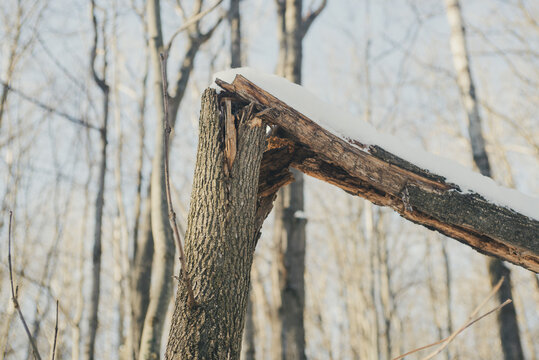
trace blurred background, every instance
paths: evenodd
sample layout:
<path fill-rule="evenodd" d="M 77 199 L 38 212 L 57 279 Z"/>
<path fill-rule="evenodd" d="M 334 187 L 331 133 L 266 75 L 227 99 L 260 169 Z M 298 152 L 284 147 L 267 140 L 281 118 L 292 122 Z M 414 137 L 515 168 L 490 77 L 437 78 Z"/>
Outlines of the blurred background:
<path fill-rule="evenodd" d="M 153 247 L 150 220 L 149 187 L 159 122 L 155 82 L 159 80 L 151 41 L 157 34 L 151 25 L 151 6 L 140 0 L 1 0 L 0 5 L 0 304 L 0 356 L 10 359 L 33 359 L 31 348 L 10 298 L 8 259 L 8 211 L 13 210 L 12 258 L 20 305 L 41 354 L 48 354 L 54 330 L 56 298 L 59 302 L 57 359 L 133 359 L 138 357 L 140 337 L 149 300 Z M 379 208 L 330 185 L 304 177 L 305 256 L 304 353 L 310 359 L 390 359 L 409 350 L 436 341 L 457 329 L 492 289 L 487 257 L 458 242 L 404 220 L 390 210 Z M 317 15 L 302 37 L 301 84 L 324 100 L 346 109 L 360 121 L 369 121 L 380 131 L 398 136 L 408 143 L 474 168 L 468 128 L 468 118 L 454 64 L 458 49 L 450 47 L 449 1 L 437 0 L 322 0 L 303 1 L 302 16 Z M 528 0 L 466 0 L 459 9 L 465 31 L 467 53 L 492 176 L 496 182 L 536 197 L 539 193 L 539 2 Z M 170 152 L 172 195 L 181 229 L 185 228 L 195 161 L 201 92 L 213 82 L 213 73 L 231 67 L 231 42 L 240 41 L 240 64 L 291 78 L 280 67 L 283 1 L 240 0 L 241 38 L 235 37 L 232 1 L 152 0 L 160 11 L 163 46 L 169 43 L 168 86 L 176 109 Z M 271 214 L 264 226 L 255 256 L 245 342 L 245 358 L 268 359 L 282 358 L 277 343 L 280 299 L 273 275 L 282 246 L 276 242 L 274 218 Z M 506 263 L 510 272 L 522 359 L 539 359 L 539 281 L 535 273 Z M 451 359 L 510 359 L 504 355 L 496 313 L 467 329 L 440 357 Z M 175 290 L 174 284 L 161 336 L 165 345 Z M 100 284 L 99 309 L 93 311 L 96 280 Z M 86 343 L 95 334 L 95 346 Z"/>

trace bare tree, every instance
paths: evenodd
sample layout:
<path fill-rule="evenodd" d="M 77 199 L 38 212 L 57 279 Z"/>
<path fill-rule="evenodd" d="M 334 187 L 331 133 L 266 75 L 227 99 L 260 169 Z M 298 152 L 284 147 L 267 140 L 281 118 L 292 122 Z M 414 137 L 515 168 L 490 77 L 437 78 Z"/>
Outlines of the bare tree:
<path fill-rule="evenodd" d="M 306 219 L 301 214 L 304 209 L 303 174 L 298 171 L 293 171 L 295 182 L 281 191 L 275 206 L 274 241 L 277 251 L 273 278 L 275 279 L 273 284 L 274 314 L 272 322 L 274 359 L 305 359 L 305 339 L 303 317 L 305 298 L 304 279 L 305 257 L 305 233 Z M 278 74 L 296 83 L 301 84 L 301 70 L 303 54 L 302 41 L 310 26 L 326 5 L 326 0 L 322 1 L 318 9 L 312 12 L 304 18 L 302 13 L 303 5 L 303 0 L 276 0 L 278 20 L 279 55 L 277 69 Z"/>
<path fill-rule="evenodd" d="M 87 340 L 85 344 L 84 355 L 84 360 L 93 360 L 95 357 L 95 343 L 98 325 L 98 318 L 99 300 L 101 285 L 101 263 L 102 241 L 102 226 L 104 203 L 105 182 L 107 162 L 107 131 L 109 107 L 109 87 L 106 81 L 107 66 L 108 66 L 106 50 L 107 49 L 106 38 L 104 30 L 102 34 L 102 47 L 104 50 L 102 68 L 102 76 L 100 77 L 97 72 L 96 65 L 98 41 L 98 24 L 95 11 L 95 1 L 90 0 L 91 12 L 91 17 L 93 28 L 93 44 L 90 55 L 90 70 L 95 83 L 99 87 L 103 94 L 103 106 L 102 111 L 103 121 L 100 130 L 100 155 L 98 181 L 98 189 L 95 202 L 94 231 L 94 239 L 92 259 L 92 283 Z"/>
<path fill-rule="evenodd" d="M 13 24 L 7 24 L 12 31 L 11 38 L 8 48 L 5 73 L 0 75 L 3 77 L 0 95 L 0 128 L 1 130 L 3 120 L 7 106 L 9 92 L 11 91 L 10 84 L 14 77 L 17 65 L 21 59 L 22 55 L 30 49 L 36 38 L 35 35 L 25 37 L 23 31 L 28 27 L 28 23 L 35 17 L 33 26 L 36 30 L 41 19 L 43 12 L 47 6 L 47 2 L 40 0 L 34 0 L 30 2 L 17 1 L 14 7 L 14 16 L 8 17 L 7 15 L 5 19 L 13 20 Z"/>
<path fill-rule="evenodd" d="M 472 77 L 465 34 L 465 26 L 462 16 L 461 8 L 458 0 L 445 0 L 446 10 L 451 30 L 451 37 L 450 42 L 454 65 L 457 75 L 457 82 L 468 122 L 468 128 L 474 162 L 481 173 L 486 176 L 492 176 L 489 160 L 481 127 L 481 118 L 479 112 L 479 104 L 477 98 L 476 88 Z M 523 359 L 523 355 L 514 303 L 502 308 L 498 315 L 498 321 L 503 352 L 506 360 L 513 359 Z M 506 278 L 498 294 L 498 298 L 501 303 L 507 299 L 512 299 L 512 288 L 510 270 L 501 260 L 489 257 L 488 266 L 492 286 L 496 285 L 502 278 Z"/>
<path fill-rule="evenodd" d="M 231 68 L 241 67 L 242 60 L 241 57 L 241 38 L 240 5 L 240 0 L 231 0 L 228 14 L 230 25 L 230 36 L 231 64 Z"/>

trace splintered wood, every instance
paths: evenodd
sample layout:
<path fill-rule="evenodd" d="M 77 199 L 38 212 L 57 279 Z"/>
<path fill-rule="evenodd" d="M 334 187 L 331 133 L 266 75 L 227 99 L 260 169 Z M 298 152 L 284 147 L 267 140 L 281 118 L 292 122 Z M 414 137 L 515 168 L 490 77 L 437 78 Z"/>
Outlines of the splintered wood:
<path fill-rule="evenodd" d="M 254 116 L 273 126 L 278 127 L 278 131 L 270 137 L 261 168 L 259 192 L 259 202 L 267 205 L 268 199 L 272 200 L 277 189 L 293 180 L 287 167 L 293 167 L 307 174 L 337 186 L 349 193 L 360 196 L 378 205 L 390 207 L 408 220 L 440 232 L 472 247 L 479 252 L 506 260 L 535 272 L 539 272 L 539 221 L 487 201 L 479 193 L 462 193 L 457 185 L 447 182 L 444 177 L 432 173 L 395 155 L 376 145 L 358 144 L 356 140 L 347 141 L 333 134 L 285 103 L 238 74 L 232 84 L 217 79 L 216 83 L 238 101 L 254 104 L 256 112 Z M 264 212 L 270 213 L 267 207 Z"/>
<path fill-rule="evenodd" d="M 232 106 L 231 99 L 224 99 L 225 109 L 225 155 L 226 165 L 227 174 L 230 174 L 236 155 L 237 139 L 235 121 L 235 117 L 232 113 Z"/>

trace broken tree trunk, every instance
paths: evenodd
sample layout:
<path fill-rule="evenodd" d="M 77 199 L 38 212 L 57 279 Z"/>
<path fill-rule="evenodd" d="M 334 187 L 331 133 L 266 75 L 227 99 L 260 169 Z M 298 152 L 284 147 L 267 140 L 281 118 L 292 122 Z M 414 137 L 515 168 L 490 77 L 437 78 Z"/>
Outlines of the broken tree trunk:
<path fill-rule="evenodd" d="M 258 112 L 257 116 L 269 124 L 279 126 L 285 133 L 286 138 L 271 138 L 265 156 L 271 151 L 272 175 L 264 178 L 264 159 L 261 170 L 261 195 L 268 195 L 265 199 L 271 198 L 270 194 L 279 183 L 289 181 L 289 174 L 279 166 L 285 164 L 312 176 L 338 186 L 349 193 L 363 197 L 377 205 L 390 207 L 405 218 L 456 239 L 485 254 L 498 257 L 535 272 L 539 272 L 539 221 L 485 200 L 480 194 L 461 192 L 458 185 L 447 182 L 444 177 L 429 172 L 375 145 L 364 145 L 355 140 L 343 140 L 240 75 L 237 75 L 232 85 L 217 79 L 217 84 L 240 100 L 254 103 Z M 259 212 L 266 208 L 261 205 Z"/>
<path fill-rule="evenodd" d="M 196 305 L 189 307 L 185 282 L 180 280 L 165 359 L 239 359 L 250 278 L 250 270 L 262 220 L 257 220 L 257 206 L 268 202 L 257 203 L 257 196 L 261 161 L 265 142 L 265 129 L 260 122 L 253 121 L 251 107 L 239 108 L 225 99 L 221 102 L 226 107 L 232 106 L 231 111 L 220 111 L 215 90 L 205 90 L 202 99 L 197 157 L 185 243 L 185 251 L 188 271 L 193 287 Z M 236 150 L 234 154 L 224 151 L 226 139 L 235 139 Z M 226 127 L 223 122 L 231 124 Z"/>

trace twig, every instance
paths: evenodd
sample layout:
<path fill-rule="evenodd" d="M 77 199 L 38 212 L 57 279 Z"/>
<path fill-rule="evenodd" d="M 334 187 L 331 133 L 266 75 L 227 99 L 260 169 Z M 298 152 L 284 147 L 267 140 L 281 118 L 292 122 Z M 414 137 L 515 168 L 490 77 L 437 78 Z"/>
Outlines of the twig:
<path fill-rule="evenodd" d="M 87 128 L 95 130 L 100 130 L 100 128 L 96 126 L 91 124 L 84 120 L 70 115 L 62 111 L 56 109 L 32 97 L 13 87 L 4 81 L 0 79 L 0 84 L 8 89 L 12 92 L 16 94 L 23 99 L 33 104 L 46 111 L 57 115 L 69 121 Z"/>
<path fill-rule="evenodd" d="M 56 311 L 55 328 L 53 342 L 51 353 L 51 360 L 54 360 L 55 358 L 56 347 L 57 343 L 58 325 L 58 318 L 59 302 L 60 301 L 56 300 Z"/>
<path fill-rule="evenodd" d="M 466 323 L 454 332 L 449 336 L 443 339 L 433 343 L 417 348 L 399 356 L 392 359 L 393 360 L 398 360 L 403 358 L 409 355 L 440 344 L 444 344 L 442 346 L 426 357 L 421 360 L 426 360 L 430 359 L 441 352 L 454 338 L 467 328 L 469 327 L 483 318 L 507 305 L 507 304 L 512 303 L 510 299 L 507 300 L 502 304 L 482 315 L 476 318 L 474 318 L 482 307 L 490 300 L 499 289 L 504 281 L 504 277 L 502 277 L 496 285 L 490 292 L 486 298 L 478 305 L 470 315 Z"/>
<path fill-rule="evenodd" d="M 192 25 L 200 21 L 203 17 L 209 13 L 223 2 L 223 0 L 217 0 L 216 2 L 207 9 L 198 13 L 199 14 L 195 14 L 190 18 L 179 28 L 174 32 L 170 39 L 165 48 L 166 50 L 167 55 L 169 51 L 176 36 L 180 34 L 180 33 L 188 28 Z"/>
<path fill-rule="evenodd" d="M 173 231 L 174 237 L 178 247 L 180 255 L 180 261 L 183 278 L 186 284 L 188 296 L 188 306 L 192 307 L 196 304 L 193 293 L 191 281 L 187 272 L 187 268 L 185 258 L 175 214 L 171 198 L 169 168 L 169 138 L 171 130 L 168 117 L 168 106 L 167 75 L 166 71 L 167 59 L 168 54 L 165 52 L 160 54 L 163 95 L 164 117 L 164 134 L 165 132 L 164 147 L 165 160 L 164 169 L 165 175 L 166 195 L 169 212 L 169 218 L 171 227 Z"/>
<path fill-rule="evenodd" d="M 449 337 L 447 339 L 443 345 L 435 351 L 421 360 L 428 360 L 432 358 L 439 353 L 445 349 L 454 338 L 467 328 L 485 317 L 507 305 L 513 301 L 511 299 L 507 299 L 505 302 L 499 305 L 493 309 L 473 320 L 469 322 L 463 326 Z"/>
<path fill-rule="evenodd" d="M 10 279 L 12 297 L 12 301 L 15 309 L 16 309 L 23 324 L 23 326 L 27 335 L 34 352 L 35 356 L 38 360 L 42 360 L 35 342 L 31 334 L 27 324 L 25 320 L 17 298 L 18 292 L 18 287 L 14 286 L 12 266 L 11 255 L 11 248 L 12 226 L 12 210 L 9 213 L 9 219 L 8 242 L 8 259 Z"/>

